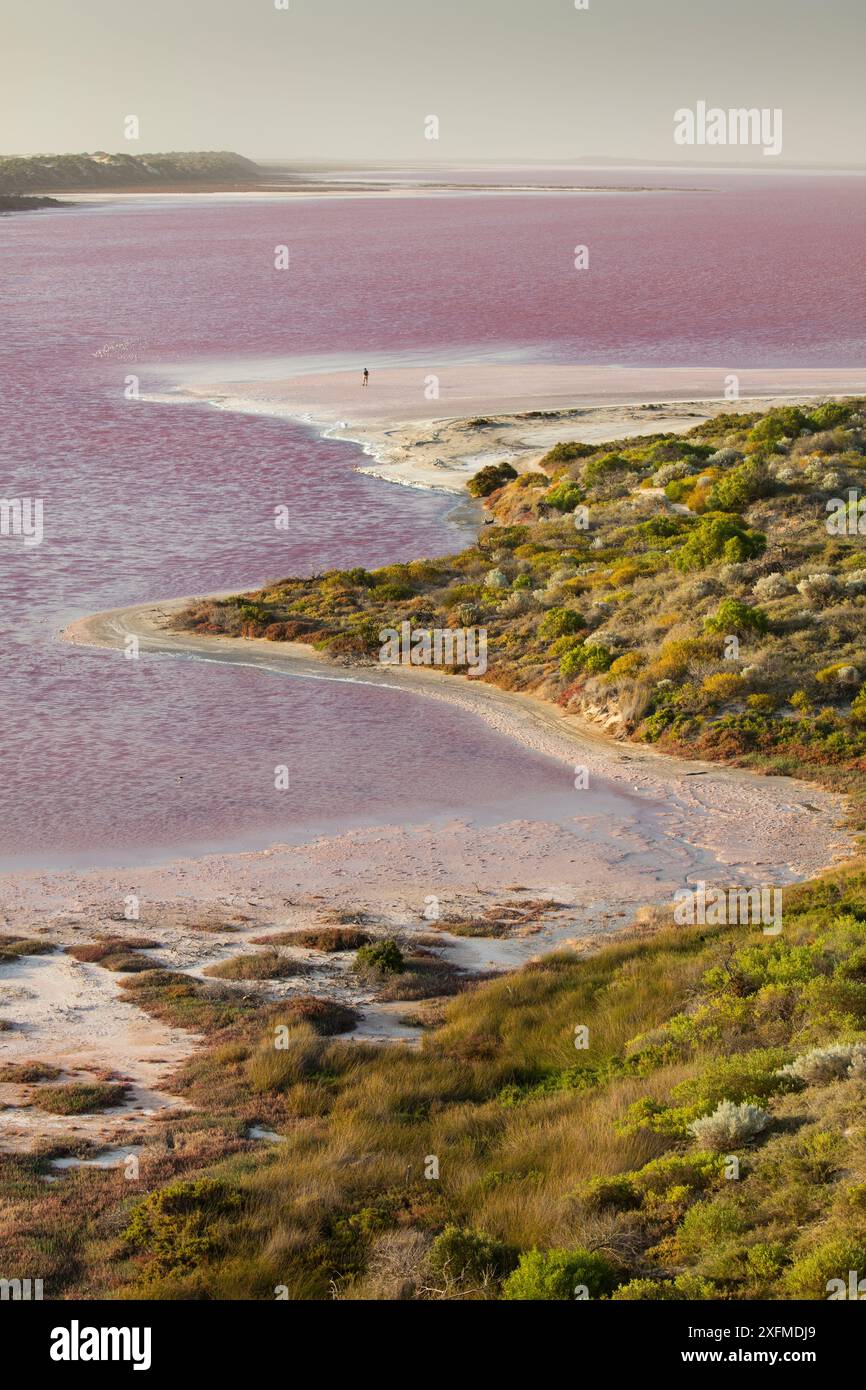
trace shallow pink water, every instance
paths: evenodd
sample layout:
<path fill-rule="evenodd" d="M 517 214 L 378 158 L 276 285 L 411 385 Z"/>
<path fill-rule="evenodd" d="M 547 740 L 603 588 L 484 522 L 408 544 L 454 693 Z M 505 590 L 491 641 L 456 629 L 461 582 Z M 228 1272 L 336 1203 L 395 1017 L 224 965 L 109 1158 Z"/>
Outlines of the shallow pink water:
<path fill-rule="evenodd" d="M 0 789 L 0 853 L 3 865 L 109 861 L 176 850 L 255 843 L 318 825 L 440 812 L 562 791 L 562 768 L 511 745 L 462 714 L 401 693 L 164 660 L 133 662 L 58 645 L 53 634 L 74 616 L 127 602 L 255 584 L 270 576 L 456 550 L 467 535 L 446 498 L 395 487 L 354 473 L 355 451 L 284 422 L 123 397 L 125 377 L 134 371 L 146 392 L 161 391 L 198 373 L 214 381 L 303 361 L 399 362 L 429 354 L 589 363 L 862 366 L 866 180 L 712 176 L 694 193 L 442 197 L 405 200 L 136 202 L 1 218 L 2 495 L 44 497 L 46 540 L 29 550 L 16 538 L 0 539 L 0 709 L 5 757 Z M 274 800 L 273 766 L 292 765 L 292 792 Z M 278 502 L 291 508 L 291 531 L 275 532 L 270 518 Z M 572 270 L 573 246 L 591 246 L 591 274 Z M 277 244 L 291 247 L 290 271 L 272 269 Z"/>

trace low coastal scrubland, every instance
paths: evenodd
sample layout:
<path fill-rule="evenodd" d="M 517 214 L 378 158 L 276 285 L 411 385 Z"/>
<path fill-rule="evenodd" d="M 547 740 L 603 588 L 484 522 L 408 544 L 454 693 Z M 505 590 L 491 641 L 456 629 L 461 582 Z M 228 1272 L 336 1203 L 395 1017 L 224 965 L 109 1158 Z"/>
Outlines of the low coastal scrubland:
<path fill-rule="evenodd" d="M 207 1036 L 175 1082 L 191 1108 L 152 1127 L 138 1179 L 81 1168 L 49 1188 L 43 1180 L 51 1147 L 1 1160 L 9 1257 L 20 1277 L 50 1277 L 54 1294 L 158 1298 L 427 1299 L 615 1299 L 826 1299 L 829 1281 L 866 1269 L 866 867 L 858 861 L 785 892 L 783 931 L 768 935 L 755 925 L 675 925 L 671 909 L 658 905 L 641 928 L 590 954 L 559 950 L 509 973 L 430 998 L 419 1047 L 351 1041 L 352 1011 L 308 995 L 274 1001 L 175 971 L 135 968 L 123 977 L 124 992 L 147 1012 Z M 460 556 L 279 581 L 256 593 L 193 603 L 181 622 L 186 631 L 311 642 L 340 662 L 377 661 L 382 627 L 486 627 L 489 682 L 538 694 L 620 736 L 684 755 L 796 775 L 848 792 L 852 822 L 860 827 L 866 731 L 866 581 L 857 502 L 866 464 L 865 403 L 856 400 L 720 417 L 687 434 L 603 446 L 560 445 L 525 474 L 494 465 L 474 481 L 492 522 Z M 391 998 L 412 998 L 395 984 L 432 959 L 357 931 L 308 943 L 328 958 L 339 943 Z M 490 933 L 508 929 L 520 902 L 509 898 L 491 914 Z M 266 1125 L 270 1142 L 250 1138 Z"/>
<path fill-rule="evenodd" d="M 172 1298 L 572 1298 L 575 1285 L 613 1299 L 824 1298 L 827 1281 L 863 1267 L 866 1245 L 866 871 L 854 866 L 787 893 L 784 934 L 774 939 L 742 927 L 674 927 L 660 909 L 653 935 L 618 942 L 591 956 L 555 953 L 448 1000 L 416 1049 L 333 1038 L 348 1026 L 347 1010 L 302 997 L 266 1005 L 235 995 L 215 1009 L 202 984 L 171 971 L 134 974 L 125 983 L 138 1003 L 208 1032 L 208 1044 L 183 1067 L 176 1086 L 193 1108 L 152 1129 L 141 1157 L 141 1178 L 79 1167 L 49 1188 L 42 1178 L 52 1149 L 2 1159 L 8 1257 L 23 1276 L 49 1277 L 55 1293 Z M 280 1142 L 253 1142 L 249 1126 L 265 1126 Z M 587 1028 L 590 1047 L 574 1050 L 577 1027 Z"/>

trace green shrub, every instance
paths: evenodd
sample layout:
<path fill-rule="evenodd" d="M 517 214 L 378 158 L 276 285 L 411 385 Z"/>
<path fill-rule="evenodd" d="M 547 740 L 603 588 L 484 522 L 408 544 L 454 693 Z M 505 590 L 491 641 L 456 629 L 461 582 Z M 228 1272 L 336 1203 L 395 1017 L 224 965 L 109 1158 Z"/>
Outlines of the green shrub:
<path fill-rule="evenodd" d="M 764 464 L 755 460 L 748 460 L 724 474 L 715 482 L 707 496 L 707 506 L 710 511 L 726 512 L 743 510 L 757 499 L 768 494 L 772 489 L 772 481 Z"/>
<path fill-rule="evenodd" d="M 547 492 L 543 500 L 546 504 L 563 513 L 569 513 L 574 511 L 575 507 L 583 501 L 583 491 L 576 482 L 564 479 Z"/>
<path fill-rule="evenodd" d="M 476 1230 L 461 1228 L 450 1225 L 434 1240 L 430 1253 L 431 1269 L 442 1276 L 456 1281 L 483 1285 L 492 1280 L 499 1281 L 515 1267 L 516 1253 L 504 1243 Z"/>
<path fill-rule="evenodd" d="M 608 1208 L 624 1211 L 638 1207 L 641 1201 L 640 1194 L 636 1191 L 631 1174 L 618 1174 L 613 1176 L 597 1177 L 589 1180 L 582 1188 L 579 1194 L 580 1200 L 589 1210 L 598 1211 Z"/>
<path fill-rule="evenodd" d="M 467 488 L 471 495 L 478 498 L 487 497 L 518 476 L 516 471 L 507 461 L 494 465 L 489 465 L 483 468 L 468 481 Z"/>
<path fill-rule="evenodd" d="M 763 1101 L 775 1095 L 796 1090 L 798 1085 L 781 1071 L 788 1055 L 783 1048 L 759 1048 L 748 1051 L 738 1052 L 729 1057 L 714 1058 L 705 1064 L 698 1075 L 675 1086 L 671 1095 L 678 1101 L 690 1102 L 706 1111 L 712 1111 L 722 1100 L 745 1101 Z M 705 983 L 716 978 L 711 970 L 704 977 Z"/>
<path fill-rule="evenodd" d="M 866 726 L 866 685 L 864 685 L 853 700 L 850 711 L 852 720 L 859 726 Z"/>
<path fill-rule="evenodd" d="M 583 479 L 587 487 L 592 486 L 611 476 L 634 470 L 641 471 L 641 466 L 619 454 L 609 453 L 599 458 L 594 458 L 584 466 Z"/>
<path fill-rule="evenodd" d="M 554 1249 L 544 1252 L 534 1249 L 521 1255 L 517 1268 L 510 1274 L 503 1287 L 503 1297 L 508 1300 L 545 1301 L 574 1299 L 584 1287 L 592 1299 L 611 1293 L 617 1282 L 617 1270 L 604 1256 L 581 1248 L 571 1249 Z"/>
<path fill-rule="evenodd" d="M 416 592 L 411 584 L 400 581 L 394 581 L 376 585 L 376 598 L 391 603 L 398 603 L 413 598 Z M 338 641 L 342 634 L 338 634 Z"/>
<path fill-rule="evenodd" d="M 738 563 L 761 554 L 766 546 L 766 538 L 762 533 L 745 528 L 738 519 L 727 515 L 707 514 L 694 526 L 674 560 L 676 567 L 683 572 L 703 569 L 716 562 Z"/>
<path fill-rule="evenodd" d="M 780 407 L 770 411 L 757 422 L 750 431 L 749 440 L 751 444 L 774 446 L 783 438 L 796 439 L 804 429 L 809 427 L 809 418 L 800 407 Z"/>
<path fill-rule="evenodd" d="M 746 1264 L 748 1272 L 757 1279 L 763 1281 L 775 1281 L 789 1261 L 789 1257 L 786 1246 L 780 1242 L 765 1242 L 749 1246 L 746 1253 Z"/>
<path fill-rule="evenodd" d="M 369 945 L 362 946 L 357 952 L 355 959 L 355 968 L 362 972 L 369 972 L 382 975 L 402 973 L 406 967 L 403 953 L 395 940 L 386 939 Z"/>
<path fill-rule="evenodd" d="M 549 610 L 542 619 L 539 625 L 539 635 L 544 638 L 553 639 L 574 634 L 583 629 L 585 625 L 582 615 L 577 610 L 561 607 L 557 607 Z"/>
<path fill-rule="evenodd" d="M 788 1269 L 784 1277 L 784 1288 L 790 1297 L 804 1299 L 826 1299 L 830 1291 L 827 1286 L 832 1279 L 843 1280 L 847 1291 L 850 1270 L 855 1271 L 859 1280 L 866 1270 L 866 1240 L 863 1236 L 853 1237 L 837 1237 L 822 1244 L 808 1254 L 802 1256 Z"/>
<path fill-rule="evenodd" d="M 611 1295 L 611 1301 L 638 1301 L 649 1300 L 654 1301 L 683 1300 L 686 1296 L 677 1290 L 673 1281 L 664 1281 L 645 1278 L 633 1280 L 626 1284 L 620 1285 Z"/>
<path fill-rule="evenodd" d="M 693 1193 L 705 1192 L 723 1180 L 724 1172 L 724 1159 L 715 1153 L 697 1152 L 696 1153 L 666 1155 L 650 1162 L 635 1172 L 629 1175 L 633 1189 L 641 1196 L 664 1196 L 673 1188 L 684 1189 Z"/>
<path fill-rule="evenodd" d="M 666 484 L 664 488 L 665 495 L 672 503 L 680 503 L 694 489 L 695 481 L 693 474 L 681 478 L 673 479 Z"/>
<path fill-rule="evenodd" d="M 837 401 L 827 401 L 812 411 L 808 417 L 808 424 L 811 429 L 817 432 L 836 428 L 846 423 L 852 414 L 853 407 Z"/>
<path fill-rule="evenodd" d="M 555 658 L 560 658 L 569 652 L 577 650 L 583 647 L 583 638 L 573 635 L 567 635 L 557 639 L 551 646 L 549 650 L 549 656 Z"/>
<path fill-rule="evenodd" d="M 174 1276 L 186 1274 L 219 1250 L 220 1243 L 213 1226 L 220 1216 L 236 1211 L 240 1204 L 240 1196 L 221 1182 L 209 1177 L 190 1181 L 178 1181 L 151 1194 L 135 1207 L 123 1237 L 131 1248 L 150 1256 L 148 1274 L 152 1276 Z"/>
<path fill-rule="evenodd" d="M 608 648 L 600 644 L 586 644 L 582 649 L 582 670 L 595 674 L 607 671 L 612 664 L 613 656 Z"/>
<path fill-rule="evenodd" d="M 715 615 L 705 619 L 705 631 L 725 634 L 747 632 L 766 633 L 769 626 L 769 618 L 765 611 L 758 607 L 752 607 L 737 599 L 727 598 L 721 602 Z"/>
<path fill-rule="evenodd" d="M 546 471 L 551 473 L 566 464 L 578 460 L 588 458 L 599 451 L 597 446 L 574 441 L 562 441 L 553 446 L 543 457 L 540 462 L 540 466 Z"/>
<path fill-rule="evenodd" d="M 768 715 L 774 712 L 778 706 L 778 701 L 776 697 L 768 693 L 759 692 L 748 695 L 746 702 L 747 708 L 757 713 Z"/>
<path fill-rule="evenodd" d="M 595 674 L 607 671 L 613 662 L 612 653 L 604 646 L 579 643 L 565 651 L 560 660 L 560 675 L 565 679 L 570 679 L 581 672 Z"/>
<path fill-rule="evenodd" d="M 663 1301 L 673 1300 L 686 1301 L 712 1300 L 718 1297 L 717 1289 L 711 1282 L 689 1273 L 684 1273 L 669 1281 L 654 1280 L 646 1278 L 633 1280 L 618 1287 L 611 1295 L 611 1301 L 636 1301 L 640 1300 Z"/>
<path fill-rule="evenodd" d="M 707 1250 L 719 1248 L 732 1237 L 739 1235 L 750 1228 L 749 1214 L 736 1199 L 728 1196 L 721 1196 L 710 1200 L 699 1202 L 689 1208 L 677 1232 L 676 1238 L 678 1247 L 687 1254 L 695 1255 Z"/>

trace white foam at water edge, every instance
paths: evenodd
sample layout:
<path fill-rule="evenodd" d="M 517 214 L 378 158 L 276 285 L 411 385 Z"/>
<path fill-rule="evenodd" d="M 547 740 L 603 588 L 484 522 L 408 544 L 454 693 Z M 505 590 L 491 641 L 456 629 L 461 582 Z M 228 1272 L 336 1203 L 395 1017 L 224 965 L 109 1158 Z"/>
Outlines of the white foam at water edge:
<path fill-rule="evenodd" d="M 410 489 L 452 496 L 456 496 L 454 489 L 447 487 L 437 487 L 431 483 L 396 475 L 391 471 L 392 466 L 383 461 L 380 466 L 358 467 L 355 471 L 361 474 L 369 476 Z"/>

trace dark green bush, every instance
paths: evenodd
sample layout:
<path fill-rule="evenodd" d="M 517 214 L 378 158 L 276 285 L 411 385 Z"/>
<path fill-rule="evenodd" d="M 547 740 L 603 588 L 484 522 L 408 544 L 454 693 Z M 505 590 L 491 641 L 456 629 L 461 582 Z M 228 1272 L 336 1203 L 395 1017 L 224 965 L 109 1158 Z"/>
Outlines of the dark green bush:
<path fill-rule="evenodd" d="M 575 481 L 563 480 L 547 492 L 543 500 L 548 505 L 563 513 L 571 513 L 583 499 L 583 491 Z"/>
<path fill-rule="evenodd" d="M 384 975 L 389 974 L 402 973 L 405 967 L 404 955 L 394 939 L 387 939 L 382 941 L 363 946 L 357 952 L 355 960 L 356 969 L 373 972 Z"/>
<path fill-rule="evenodd" d="M 151 1194 L 136 1206 L 124 1234 L 124 1239 L 131 1248 L 150 1256 L 148 1274 L 156 1277 L 184 1275 L 219 1250 L 221 1243 L 214 1229 L 215 1221 L 240 1207 L 240 1196 L 220 1181 L 208 1177 L 190 1181 L 178 1181 Z"/>
<path fill-rule="evenodd" d="M 677 568 L 684 572 L 703 569 L 716 562 L 738 563 L 761 554 L 766 546 L 766 538 L 762 533 L 745 528 L 738 518 L 730 515 L 708 513 L 702 517 L 690 533 L 674 561 Z"/>
<path fill-rule="evenodd" d="M 453 1280 L 483 1285 L 491 1280 L 499 1281 L 514 1268 L 517 1256 L 511 1247 L 481 1232 L 450 1225 L 434 1240 L 430 1254 L 430 1265 L 436 1273 Z"/>
<path fill-rule="evenodd" d="M 487 497 L 518 476 L 516 470 L 506 462 L 494 465 L 489 465 L 483 468 L 470 479 L 467 485 L 468 490 L 472 496 L 479 498 Z"/>

